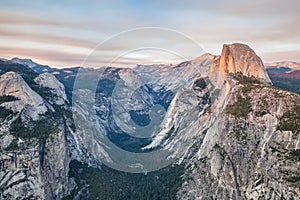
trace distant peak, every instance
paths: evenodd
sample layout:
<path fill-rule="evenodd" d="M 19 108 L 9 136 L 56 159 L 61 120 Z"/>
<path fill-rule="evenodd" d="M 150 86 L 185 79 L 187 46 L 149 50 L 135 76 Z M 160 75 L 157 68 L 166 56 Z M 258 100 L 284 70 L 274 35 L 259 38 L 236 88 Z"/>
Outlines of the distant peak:
<path fill-rule="evenodd" d="M 14 63 L 25 65 L 26 65 L 32 68 L 33 67 L 34 67 L 40 64 L 38 64 L 33 61 L 31 60 L 33 59 L 19 58 L 15 57 L 10 60 L 10 61 Z"/>
<path fill-rule="evenodd" d="M 205 53 L 201 55 L 194 59 L 195 60 L 201 58 L 203 59 L 206 58 L 212 59 L 217 56 L 210 53 Z"/>
<path fill-rule="evenodd" d="M 192 60 L 188 61 L 181 62 L 181 63 L 175 66 L 176 67 L 182 67 L 193 66 L 197 66 L 203 64 L 212 62 L 217 56 L 213 55 L 209 53 L 204 53 L 206 54 L 203 54 L 199 56 Z"/>
<path fill-rule="evenodd" d="M 15 57 L 10 60 L 18 60 L 29 61 L 33 62 L 32 59 L 25 58 L 21 58 Z"/>
<path fill-rule="evenodd" d="M 268 67 L 288 67 L 292 69 L 300 69 L 300 63 L 293 61 L 281 61 L 277 62 L 265 63 L 265 66 Z"/>

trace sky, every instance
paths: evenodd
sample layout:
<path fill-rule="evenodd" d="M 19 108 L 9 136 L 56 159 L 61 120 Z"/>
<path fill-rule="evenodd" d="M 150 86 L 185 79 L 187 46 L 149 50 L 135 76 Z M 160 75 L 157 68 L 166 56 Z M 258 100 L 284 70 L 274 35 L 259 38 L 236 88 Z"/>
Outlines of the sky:
<path fill-rule="evenodd" d="M 136 64 L 167 63 L 175 63 L 196 58 L 206 52 L 219 55 L 224 44 L 239 42 L 248 44 L 265 62 L 288 60 L 300 62 L 300 0 L 294 0 L 224 0 L 196 1 L 188 0 L 182 1 L 160 0 L 145 1 L 141 0 L 59 0 L 0 0 L 0 57 L 8 59 L 13 57 L 30 58 L 39 63 L 57 67 L 87 66 L 98 67 L 105 65 L 124 66 L 132 67 Z"/>

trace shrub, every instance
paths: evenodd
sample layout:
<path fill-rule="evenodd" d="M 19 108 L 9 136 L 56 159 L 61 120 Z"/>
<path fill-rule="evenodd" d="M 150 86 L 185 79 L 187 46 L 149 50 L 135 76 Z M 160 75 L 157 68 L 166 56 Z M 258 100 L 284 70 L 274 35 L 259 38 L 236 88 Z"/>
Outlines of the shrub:
<path fill-rule="evenodd" d="M 19 117 L 14 121 L 13 121 L 10 128 L 10 132 L 11 132 L 13 136 L 18 137 L 25 139 L 36 138 L 42 141 L 45 141 L 50 135 L 55 133 L 59 131 L 60 129 L 57 127 L 53 125 L 48 120 L 44 119 L 36 121 L 31 122 L 31 127 L 25 127 L 20 117 Z"/>
<path fill-rule="evenodd" d="M 14 113 L 13 111 L 2 106 L 0 106 L 0 121 L 3 121 L 8 118 L 12 116 Z"/>
<path fill-rule="evenodd" d="M 234 79 L 238 81 L 239 81 L 239 83 L 249 84 L 250 83 L 259 84 L 262 82 L 259 79 L 253 76 L 250 77 L 248 76 L 243 75 L 242 72 L 238 72 L 234 74 L 231 73 L 230 76 L 234 77 L 232 78 Z"/>
<path fill-rule="evenodd" d="M 294 133 L 300 133 L 300 105 L 298 105 L 294 107 L 295 108 L 291 110 L 283 114 L 284 115 L 280 118 L 280 122 L 278 128 L 277 126 L 277 130 L 284 131 L 291 131 Z"/>
<path fill-rule="evenodd" d="M 242 97 L 240 94 L 237 98 L 237 100 L 234 104 L 230 105 L 227 106 L 226 110 L 227 114 L 229 114 L 235 116 L 237 118 L 246 118 L 248 114 L 252 111 L 251 103 L 250 102 L 250 98 L 248 97 Z"/>
<path fill-rule="evenodd" d="M 16 101 L 14 100 L 19 100 L 19 99 L 11 95 L 3 95 L 5 96 L 0 96 L 0 104 L 7 102 Z"/>

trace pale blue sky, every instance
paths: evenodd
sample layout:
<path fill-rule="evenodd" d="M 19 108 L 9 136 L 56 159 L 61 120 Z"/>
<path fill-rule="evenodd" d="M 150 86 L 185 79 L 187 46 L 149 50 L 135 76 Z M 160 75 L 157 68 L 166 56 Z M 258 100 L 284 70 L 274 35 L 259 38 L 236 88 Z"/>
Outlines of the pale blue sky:
<path fill-rule="evenodd" d="M 30 58 L 42 63 L 60 67 L 67 66 L 81 65 L 85 59 L 98 44 L 123 31 L 141 27 L 161 27 L 167 30 L 165 33 L 157 32 L 150 34 L 141 31 L 128 34 L 123 38 L 97 48 L 97 53 L 89 64 L 99 66 L 104 65 L 119 56 L 123 57 L 114 64 L 128 66 L 138 63 L 165 62 L 179 62 L 181 58 L 192 59 L 200 55 L 205 51 L 215 54 L 220 54 L 223 43 L 242 42 L 248 44 L 259 54 L 265 62 L 283 60 L 291 60 L 300 61 L 300 0 L 265 0 L 247 1 L 243 0 L 237 1 L 232 0 L 190 1 L 174 1 L 168 0 L 140 1 L 136 0 L 100 1 L 68 0 L 63 1 L 37 0 L 1 0 L 0 5 L 0 57 L 9 58 L 16 56 Z M 135 51 L 140 45 L 141 49 L 144 45 L 156 47 L 161 46 L 160 50 L 151 49 Z M 201 48 L 190 47 L 193 39 Z M 186 36 L 192 40 L 187 40 L 182 35 Z M 174 57 L 177 52 L 180 56 Z M 164 48 L 167 51 L 159 51 Z"/>

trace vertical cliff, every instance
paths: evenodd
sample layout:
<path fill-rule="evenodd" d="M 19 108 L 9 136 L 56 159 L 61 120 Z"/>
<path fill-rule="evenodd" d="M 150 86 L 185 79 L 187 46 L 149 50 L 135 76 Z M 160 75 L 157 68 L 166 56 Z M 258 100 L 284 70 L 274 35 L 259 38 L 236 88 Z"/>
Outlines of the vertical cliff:
<path fill-rule="evenodd" d="M 298 95 L 272 87 L 261 60 L 247 45 L 239 44 L 223 45 L 222 55 L 212 64 L 209 74 L 209 79 L 213 86 L 219 91 L 215 101 L 211 105 L 210 113 L 200 116 L 199 121 L 210 121 L 209 125 L 205 127 L 206 131 L 197 133 L 199 138 L 204 138 L 197 141 L 199 147 L 194 157 L 188 160 L 184 178 L 185 182 L 178 194 L 178 199 L 299 199 L 300 191 L 299 178 L 300 126 L 300 99 Z"/>
<path fill-rule="evenodd" d="M 68 179 L 68 166 L 71 159 L 70 155 L 72 142 L 71 139 L 71 126 L 70 109 L 67 103 L 64 87 L 53 75 L 47 74 L 39 75 L 22 65 L 14 66 L 17 64 L 5 64 L 1 63 L 0 68 L 1 72 L 0 81 L 0 107 L 1 111 L 0 124 L 0 137 L 1 141 L 0 162 L 0 199 L 62 199 L 74 186 L 72 180 Z M 16 69 L 16 71 L 8 71 L 11 69 Z M 22 78 L 25 77 L 26 81 Z"/>
<path fill-rule="evenodd" d="M 300 193 L 300 99 L 299 95 L 273 87 L 261 60 L 249 46 L 237 43 L 224 45 L 220 56 L 204 55 L 192 61 L 185 62 L 175 66 L 165 65 L 138 66 L 134 69 L 107 68 L 83 70 L 78 79 L 79 87 L 68 93 L 73 95 L 72 110 L 66 97 L 64 86 L 51 74 L 37 74 L 25 66 L 0 62 L 0 191 L 0 199 L 61 199 L 70 193 L 76 184 L 69 176 L 69 164 L 71 159 L 82 161 L 96 168 L 103 162 L 117 162 L 125 158 L 119 153 L 114 159 L 110 147 L 100 141 L 106 137 L 118 147 L 135 152 L 134 157 L 141 152 L 145 153 L 162 149 L 171 152 L 165 160 L 173 159 L 170 166 L 180 165 L 180 170 L 184 169 L 183 182 L 177 193 L 177 199 L 299 199 Z M 161 105 L 160 122 L 145 142 L 129 135 L 130 131 L 140 128 L 137 136 L 145 129 L 141 126 L 151 122 L 152 107 L 156 104 Z M 77 173 L 76 180 L 78 188 L 68 197 L 85 194 L 97 196 L 97 192 L 90 190 L 86 183 L 95 183 L 92 176 L 92 181 L 81 179 L 81 169 L 72 169 Z M 113 191 L 120 191 L 119 185 L 125 184 L 123 194 L 131 194 L 132 180 L 127 183 L 125 178 L 121 184 L 112 183 Z M 95 81 L 95 87 L 91 88 L 91 80 Z M 165 176 L 172 176 L 172 173 L 166 172 Z M 129 174 L 120 177 L 132 178 Z M 135 191 L 135 194 L 144 193 L 144 191 Z M 113 116 L 116 111 L 123 113 Z M 140 126 L 132 126 L 132 121 Z M 95 169 L 95 173 L 105 173 Z M 97 186 L 93 185 L 92 189 L 97 190 Z M 109 176 L 105 180 L 113 180 Z M 160 178 L 154 177 L 154 182 Z M 64 75 L 69 77 L 71 72 Z"/>
<path fill-rule="evenodd" d="M 221 55 L 216 59 L 213 65 L 211 65 L 209 75 L 210 79 L 219 85 L 223 83 L 227 78 L 231 74 L 235 74 L 239 73 L 245 76 L 249 77 L 253 77 L 257 79 L 263 83 L 271 83 L 271 82 L 262 61 L 252 49 L 248 45 L 237 43 L 232 44 L 224 44 L 223 46 Z"/>

